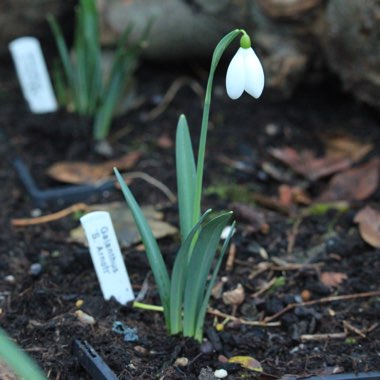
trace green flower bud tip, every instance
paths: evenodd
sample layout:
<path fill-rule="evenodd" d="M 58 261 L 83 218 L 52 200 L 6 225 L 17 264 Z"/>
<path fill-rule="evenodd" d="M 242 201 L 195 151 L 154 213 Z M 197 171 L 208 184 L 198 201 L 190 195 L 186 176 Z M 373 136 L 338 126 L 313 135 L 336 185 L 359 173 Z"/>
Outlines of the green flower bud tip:
<path fill-rule="evenodd" d="M 251 48 L 251 41 L 249 35 L 244 32 L 243 31 L 243 35 L 240 40 L 240 44 L 241 48 L 242 48 L 246 49 Z"/>

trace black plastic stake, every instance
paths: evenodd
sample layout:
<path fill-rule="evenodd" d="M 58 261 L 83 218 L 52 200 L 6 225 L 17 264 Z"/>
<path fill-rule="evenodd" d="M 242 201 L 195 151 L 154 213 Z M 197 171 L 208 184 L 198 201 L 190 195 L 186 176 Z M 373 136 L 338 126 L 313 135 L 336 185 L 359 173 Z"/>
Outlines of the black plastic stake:
<path fill-rule="evenodd" d="M 51 189 L 41 190 L 37 185 L 24 161 L 16 153 L 12 147 L 6 135 L 4 130 L 0 128 L 0 149 L 1 153 L 6 155 L 9 162 L 14 168 L 18 175 L 21 181 L 31 198 L 35 206 L 41 208 L 47 207 L 50 203 L 54 203 L 60 205 L 82 201 L 95 194 L 101 194 L 102 192 L 114 189 L 115 180 L 109 180 L 104 182 L 99 185 L 83 185 L 56 187 Z"/>
<path fill-rule="evenodd" d="M 54 202 L 57 204 L 75 203 L 85 199 L 95 194 L 116 188 L 114 187 L 115 181 L 111 180 L 104 182 L 100 186 L 92 185 L 83 185 L 59 187 L 51 189 L 41 190 L 38 188 L 25 163 L 18 157 L 14 157 L 11 162 L 17 172 L 20 179 L 32 199 L 35 206 L 41 208 L 46 207 L 49 203 Z"/>
<path fill-rule="evenodd" d="M 73 353 L 74 355 L 82 366 L 93 379 L 94 380 L 118 380 L 118 378 L 112 370 L 108 366 L 104 361 L 97 353 L 93 347 L 86 341 L 81 341 L 76 339 L 73 343 Z"/>
<path fill-rule="evenodd" d="M 323 376 L 311 376 L 303 378 L 298 378 L 298 380 L 380 380 L 380 372 L 378 371 L 374 371 L 372 372 L 350 373 L 335 374 Z"/>

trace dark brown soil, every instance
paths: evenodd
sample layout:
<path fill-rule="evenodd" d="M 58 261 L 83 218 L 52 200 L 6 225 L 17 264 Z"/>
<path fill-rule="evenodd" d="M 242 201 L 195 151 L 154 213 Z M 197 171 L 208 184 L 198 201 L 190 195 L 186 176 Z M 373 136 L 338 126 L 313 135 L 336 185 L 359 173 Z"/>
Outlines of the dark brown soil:
<path fill-rule="evenodd" d="M 253 372 L 221 361 L 221 356 L 249 355 L 258 360 L 266 373 L 278 377 L 288 374 L 301 375 L 380 370 L 380 296 L 355 298 L 293 307 L 274 320 L 282 323 L 277 327 L 254 327 L 238 323 L 228 323 L 223 332 L 215 332 L 213 315 L 207 316 L 205 338 L 212 346 L 166 335 L 162 316 L 158 313 L 135 309 L 103 300 L 87 248 L 69 242 L 69 231 L 80 223 L 72 216 L 54 222 L 21 228 L 11 227 L 11 219 L 29 217 L 35 212 L 35 206 L 8 160 L 15 151 L 24 159 L 40 189 L 62 186 L 45 176 L 45 169 L 54 162 L 65 160 L 100 162 L 105 159 L 94 152 L 90 139 L 83 138 L 78 119 L 65 115 L 30 116 L 20 95 L 11 67 L 2 69 L 0 127 L 7 136 L 12 148 L 1 143 L 1 187 L 0 191 L 2 228 L 0 232 L 0 324 L 40 365 L 51 379 L 90 379 L 71 351 L 72 340 L 79 339 L 89 342 L 120 379 L 197 379 L 203 369 L 227 368 L 229 379 L 256 377 Z M 248 220 L 237 213 L 237 232 L 233 239 L 237 252 L 233 269 L 227 273 L 224 264 L 220 276 L 227 276 L 224 291 L 233 289 L 240 283 L 245 288 L 246 298 L 235 316 L 249 320 L 261 320 L 278 312 L 290 304 L 300 303 L 307 292 L 311 300 L 340 295 L 352 295 L 380 290 L 380 252 L 362 241 L 353 218 L 359 207 L 368 204 L 379 207 L 380 192 L 376 191 L 368 200 L 353 203 L 347 212 L 340 214 L 332 209 L 324 215 L 305 216 L 300 223 L 293 248 L 288 250 L 289 238 L 301 209 L 298 205 L 291 216 L 256 203 L 255 209 L 263 213 L 269 231 L 256 231 Z M 322 135 L 338 132 L 374 144 L 373 156 L 380 156 L 380 124 L 378 115 L 341 93 L 333 78 L 322 86 L 302 88 L 287 102 L 271 100 L 268 92 L 258 102 L 247 96 L 233 102 L 225 97 L 222 75 L 216 81 L 206 162 L 205 187 L 215 190 L 207 192 L 204 203 L 216 209 L 229 209 L 238 203 L 252 208 L 254 194 L 276 196 L 279 183 L 261 168 L 264 161 L 286 170 L 267 153 L 270 147 L 292 146 L 296 149 L 310 148 L 323 155 Z M 187 86 L 181 90 L 165 112 L 153 120 L 146 121 L 147 114 L 160 100 L 172 82 L 184 74 L 177 68 L 167 70 L 146 65 L 139 72 L 139 92 L 145 98 L 142 106 L 116 121 L 110 137 L 116 156 L 129 151 L 143 150 L 144 154 L 133 170 L 143 171 L 154 176 L 175 192 L 173 149 L 162 148 L 157 142 L 162 135 L 174 139 L 177 120 L 180 113 L 187 114 L 193 137 L 198 135 L 201 116 L 200 100 Z M 164 194 L 137 179 L 130 185 L 141 203 L 158 205 L 170 223 L 177 223 L 176 206 L 168 204 Z M 137 294 L 150 269 L 143 253 L 137 246 L 122 252 Z M 124 342 L 122 337 L 111 330 L 115 320 L 136 329 L 139 339 L 135 342 Z M 329 289 L 320 280 L 320 271 L 345 273 L 348 279 Z M 84 300 L 82 310 L 95 318 L 96 323 L 93 327 L 81 324 L 75 315 L 77 300 Z M 348 330 L 346 337 L 304 341 L 304 335 L 344 333 L 344 321 L 359 331 Z M 177 247 L 176 238 L 159 241 L 167 261 L 171 263 Z M 256 297 L 250 297 L 264 284 L 281 275 L 285 283 Z M 123 199 L 120 192 L 116 190 L 84 200 L 89 203 Z M 326 186 L 326 179 L 308 183 L 309 194 L 315 198 Z M 150 276 L 146 303 L 159 303 L 154 282 Z M 228 315 L 232 309 L 220 300 L 211 299 L 211 306 Z M 281 261 L 306 265 L 294 270 L 276 270 Z M 224 191 L 226 184 L 237 184 L 242 193 L 238 195 Z M 252 276 L 263 261 L 272 266 L 260 274 Z M 177 357 L 186 357 L 190 364 L 182 368 L 175 364 Z M 41 264 L 41 273 L 32 275 L 30 268 L 35 263 Z M 42 214 L 60 209 L 63 205 L 51 204 Z M 190 70 L 190 74 L 204 84 L 206 79 Z M 302 178 L 292 175 L 290 183 L 302 183 Z M 269 258 L 260 255 L 260 246 L 265 249 Z M 14 276 L 14 283 L 7 282 L 7 276 Z"/>

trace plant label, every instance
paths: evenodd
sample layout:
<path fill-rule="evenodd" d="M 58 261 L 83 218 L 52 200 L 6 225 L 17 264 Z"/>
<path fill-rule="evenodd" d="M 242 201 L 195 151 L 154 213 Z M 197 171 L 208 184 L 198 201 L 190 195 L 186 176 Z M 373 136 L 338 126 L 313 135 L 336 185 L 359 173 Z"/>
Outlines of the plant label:
<path fill-rule="evenodd" d="M 8 45 L 15 65 L 16 71 L 21 87 L 23 95 L 29 105 L 31 112 L 36 113 L 42 113 L 55 112 L 58 107 L 44 59 L 39 41 L 33 37 L 22 37 L 14 40 Z"/>
<path fill-rule="evenodd" d="M 128 302 L 134 300 L 134 294 L 126 268 L 123 259 L 114 229 L 111 218 L 109 213 L 105 211 L 94 211 L 80 218 L 81 223 L 88 241 L 91 256 L 104 298 L 108 301 L 112 296 L 120 303 L 124 305 Z"/>

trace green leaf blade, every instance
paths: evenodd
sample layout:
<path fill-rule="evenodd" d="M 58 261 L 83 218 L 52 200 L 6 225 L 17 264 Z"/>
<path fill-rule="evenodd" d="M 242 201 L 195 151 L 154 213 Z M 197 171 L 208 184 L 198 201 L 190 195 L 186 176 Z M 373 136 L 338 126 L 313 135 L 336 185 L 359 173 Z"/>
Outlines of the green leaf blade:
<path fill-rule="evenodd" d="M 177 177 L 178 199 L 181 236 L 183 242 L 192 229 L 194 224 L 194 220 L 193 216 L 194 212 L 194 197 L 196 178 L 196 170 L 193 150 L 187 121 L 184 115 L 181 115 L 178 122 L 176 136 L 176 171 Z"/>
<path fill-rule="evenodd" d="M 220 239 L 221 234 L 231 217 L 232 212 L 227 212 L 210 220 L 202 229 L 199 234 L 198 238 L 193 250 L 190 262 L 188 266 L 187 271 L 184 298 L 184 336 L 194 336 L 198 317 L 204 297 L 206 283 L 211 267 Z"/>
<path fill-rule="evenodd" d="M 132 193 L 121 175 L 115 167 L 114 171 L 122 190 L 127 203 L 131 211 L 145 247 L 148 260 L 154 276 L 158 289 L 164 312 L 167 325 L 169 328 L 170 312 L 170 281 L 167 269 L 160 250 L 146 219 Z"/>
<path fill-rule="evenodd" d="M 214 268 L 212 276 L 208 284 L 198 316 L 196 324 L 194 338 L 199 341 L 201 341 L 203 337 L 203 331 L 204 321 L 212 290 L 214 286 L 219 270 L 228 247 L 233 234 L 236 222 L 232 222 L 231 229 L 224 243 Z"/>
<path fill-rule="evenodd" d="M 20 378 L 31 380 L 46 380 L 47 378 L 42 371 L 32 359 L 20 348 L 15 344 L 5 332 L 4 330 L 0 329 L 0 356 L 1 360 L 5 362 Z"/>
<path fill-rule="evenodd" d="M 171 282 L 170 305 L 170 334 L 177 334 L 183 330 L 182 321 L 183 298 L 187 272 L 187 268 L 191 254 L 192 247 L 194 238 L 199 230 L 201 225 L 206 217 L 207 217 L 212 210 L 207 210 L 188 235 L 184 242 L 182 244 L 177 254 L 172 271 Z"/>

